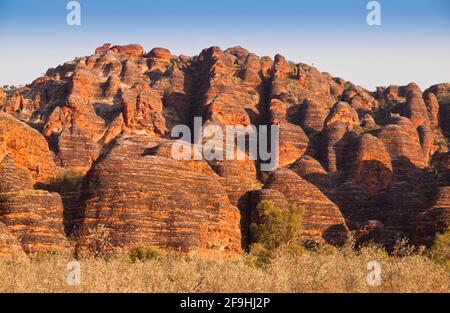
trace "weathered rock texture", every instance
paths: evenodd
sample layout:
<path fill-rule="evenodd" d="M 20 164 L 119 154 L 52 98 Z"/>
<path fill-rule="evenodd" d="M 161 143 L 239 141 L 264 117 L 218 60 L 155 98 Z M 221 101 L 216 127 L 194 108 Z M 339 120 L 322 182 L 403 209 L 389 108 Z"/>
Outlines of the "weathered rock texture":
<path fill-rule="evenodd" d="M 0 162 L 8 155 L 13 158 L 18 167 L 27 170 L 30 174 L 34 181 L 44 183 L 56 175 L 57 169 L 53 159 L 53 156 L 49 149 L 48 144 L 44 137 L 37 131 L 9 115 L 0 113 Z"/>
<path fill-rule="evenodd" d="M 240 225 L 240 215 L 238 209 L 230 204 L 226 193 L 217 178 L 197 173 L 177 161 L 159 156 L 145 154 L 146 149 L 151 149 L 155 143 L 150 140 L 146 143 L 132 140 L 134 138 L 123 138 L 89 173 L 85 182 L 85 206 L 79 226 L 81 238 L 79 244 L 80 248 L 96 249 L 96 242 L 91 237 L 90 231 L 101 225 L 108 230 L 108 240 L 112 245 L 126 249 L 141 245 L 152 245 L 184 251 L 204 251 L 211 249 L 228 252 L 238 252 L 241 248 Z"/>
<path fill-rule="evenodd" d="M 0 186 L 0 222 L 7 226 L 8 231 L 17 238 L 20 243 L 23 250 L 28 253 L 64 251 L 68 244 L 63 229 L 63 208 L 61 197 L 57 194 L 41 190 L 34 190 L 31 178 L 26 170 L 16 167 L 14 160 L 8 154 L 0 164 L 0 175 L 2 179 Z"/>
<path fill-rule="evenodd" d="M 314 185 L 323 191 L 328 190 L 332 187 L 332 183 L 331 178 L 326 170 L 322 166 L 318 161 L 311 157 L 305 155 L 292 164 L 289 168 L 293 171 L 298 175 Z"/>
<path fill-rule="evenodd" d="M 325 196 L 320 190 L 310 183 L 304 180 L 289 169 L 279 169 L 270 177 L 264 186 L 264 189 L 275 190 L 283 194 L 289 204 L 296 205 L 304 209 L 303 216 L 303 221 L 304 237 L 309 240 L 317 242 L 326 242 L 334 244 L 341 244 L 345 241 L 347 229 L 344 219 L 338 207 Z"/>
<path fill-rule="evenodd" d="M 63 248 L 67 243 L 65 235 L 81 250 L 98 250 L 95 233 L 100 226 L 107 234 L 106 246 L 128 249 L 138 244 L 153 245 L 185 251 L 221 251 L 235 253 L 249 244 L 248 229 L 258 202 L 267 198 L 280 206 L 296 204 L 305 208 L 304 228 L 306 239 L 321 242 L 342 243 L 348 230 L 355 230 L 364 238 L 391 245 L 397 234 L 413 237 L 416 243 L 430 244 L 436 231 L 448 225 L 449 162 L 448 141 L 450 130 L 450 84 L 435 85 L 423 92 L 417 85 L 379 87 L 374 93 L 308 65 L 289 62 L 282 56 L 260 57 L 238 46 L 225 50 L 216 47 L 207 48 L 194 57 L 172 55 L 168 49 L 155 48 L 147 52 L 139 45 L 113 46 L 109 42 L 96 49 L 93 55 L 76 59 L 54 68 L 25 87 L 0 89 L 0 164 L 4 174 L 1 178 L 0 255 L 10 254 L 8 244 L 29 253 Z M 174 126 L 183 124 L 194 133 L 196 117 L 202 117 L 203 127 L 224 129 L 228 126 L 245 126 L 245 132 L 234 136 L 235 140 L 259 132 L 250 125 L 280 126 L 279 167 L 274 173 L 260 172 L 260 159 L 253 160 L 247 151 L 233 151 L 239 160 L 174 160 L 171 153 L 174 142 L 171 133 Z M 187 140 L 186 145 L 195 147 L 201 156 L 201 145 L 211 141 L 211 135 L 205 132 Z M 223 152 L 228 146 L 220 142 L 215 148 Z M 43 191 L 38 188 L 59 192 L 61 196 Z"/>
<path fill-rule="evenodd" d="M 374 136 L 366 134 L 359 138 L 360 140 L 357 152 L 357 158 L 354 165 L 353 174 L 353 180 L 360 184 L 362 186 L 369 192 L 377 192 L 387 188 L 391 185 L 392 181 L 393 170 L 390 156 L 382 142 Z"/>

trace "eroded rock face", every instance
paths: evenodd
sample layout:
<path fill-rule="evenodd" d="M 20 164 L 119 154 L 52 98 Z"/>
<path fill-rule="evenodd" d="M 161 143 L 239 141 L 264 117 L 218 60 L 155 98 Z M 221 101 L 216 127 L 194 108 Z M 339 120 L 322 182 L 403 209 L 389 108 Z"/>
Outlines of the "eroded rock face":
<path fill-rule="evenodd" d="M 284 195 L 288 203 L 298 205 L 304 209 L 303 223 L 304 231 L 304 237 L 309 240 L 317 242 L 328 242 L 334 244 L 341 244 L 346 240 L 347 227 L 343 217 L 338 207 L 325 196 L 320 190 L 291 171 L 287 169 L 279 169 L 270 177 L 264 186 L 264 189 L 269 189 L 277 191 Z"/>
<path fill-rule="evenodd" d="M 18 201 L 31 204 L 23 216 L 8 215 L 4 242 L 0 237 L 0 253 L 6 254 L 3 243 L 17 241 L 23 250 L 30 252 L 63 247 L 60 229 L 50 230 L 42 220 L 44 209 L 62 217 L 63 206 L 57 195 L 33 189 L 48 188 L 60 172 L 75 172 L 80 181 L 87 172 L 83 186 L 69 190 L 70 201 L 63 195 L 66 224 L 75 226 L 69 233 L 81 249 L 96 250 L 90 234 L 99 225 L 105 225 L 114 246 L 129 248 L 139 243 L 189 251 L 223 251 L 237 252 L 248 243 L 249 224 L 254 218 L 254 209 L 260 200 L 272 200 L 281 206 L 296 204 L 306 206 L 305 235 L 310 240 L 341 243 L 347 227 L 381 243 L 392 245 L 395 233 L 414 237 L 415 242 L 429 244 L 435 232 L 447 217 L 445 201 L 448 194 L 448 135 L 450 131 L 450 84 L 435 85 L 423 92 L 417 85 L 380 87 L 372 92 L 305 64 L 288 62 L 283 56 L 260 57 L 239 46 L 223 50 L 218 47 L 205 48 L 197 57 L 176 56 L 164 48 L 155 48 L 146 53 L 140 45 L 113 46 L 108 43 L 96 49 L 93 55 L 79 58 L 54 68 L 25 87 L 0 89 L 0 161 L 11 176 L 29 175 L 32 179 L 8 197 L 1 205 L 20 212 Z M 202 117 L 204 127 L 214 125 L 223 130 L 228 126 L 275 125 L 280 126 L 279 169 L 273 173 L 260 172 L 259 160 L 252 160 L 246 151 L 234 151 L 239 160 L 173 160 L 171 132 L 174 126 L 182 125 L 194 132 L 194 117 Z M 210 139 L 204 133 L 185 142 L 198 149 Z M 44 230 L 44 234 L 21 220 L 27 214 L 33 217 L 26 217 Z M 224 150 L 226 145 L 218 145 L 217 150 Z M 253 132 L 247 129 L 244 137 Z M 55 236 L 54 243 L 47 236 Z M 0 181 L 5 187 L 8 180 Z"/>
<path fill-rule="evenodd" d="M 383 143 L 387 150 L 392 160 L 394 171 L 394 176 L 397 181 L 413 179 L 416 174 L 426 167 L 426 159 L 424 158 L 417 132 L 414 128 L 410 120 L 403 118 L 397 120 L 396 124 L 389 125 L 383 128 L 380 133 L 379 138 Z"/>
<path fill-rule="evenodd" d="M 199 174 L 171 159 L 150 155 L 143 155 L 145 150 L 153 147 L 156 143 L 151 141 L 126 139 L 113 148 L 106 157 L 93 168 L 86 179 L 85 194 L 85 208 L 80 229 L 81 237 L 79 248 L 96 249 L 96 245 L 89 235 L 89 231 L 102 224 L 108 231 L 108 240 L 113 246 L 127 249 L 140 245 L 151 245 L 183 251 L 203 251 L 214 250 L 235 253 L 241 250 L 240 217 L 238 209 L 230 204 L 226 193 L 218 180 L 210 176 Z"/>
<path fill-rule="evenodd" d="M 71 127 L 71 128 L 63 130 L 59 136 L 58 147 L 58 157 L 62 166 L 78 172 L 86 172 L 97 158 L 100 154 L 101 149 L 100 146 L 92 141 L 87 133 L 81 129 L 75 126 Z"/>
<path fill-rule="evenodd" d="M 43 133 L 55 153 L 59 164 L 67 169 L 86 173 L 99 156 L 102 149 L 123 132 L 154 135 L 165 137 L 167 129 L 166 123 L 185 122 L 190 119 L 190 94 L 185 89 L 189 87 L 190 77 L 183 68 L 187 66 L 176 57 L 171 64 L 171 59 L 155 51 L 144 58 L 143 48 L 137 45 L 117 46 L 109 48 L 110 44 L 104 44 L 92 56 L 76 59 L 54 69 L 49 69 L 45 76 L 34 81 L 29 88 L 19 89 L 9 96 L 5 103 L 3 110 L 32 125 Z M 171 75 L 164 75 L 165 71 L 170 71 Z M 77 144 L 66 144 L 69 140 Z"/>
<path fill-rule="evenodd" d="M 272 125 L 278 125 L 280 129 L 279 134 L 279 162 L 280 166 L 285 166 L 291 164 L 305 153 L 308 146 L 309 140 L 301 126 L 295 124 L 291 121 L 296 117 L 292 117 L 290 111 L 291 109 L 288 104 L 277 99 L 273 99 L 270 103 L 269 107 L 271 116 L 270 121 Z"/>
<path fill-rule="evenodd" d="M 161 100 L 157 94 L 151 90 L 147 84 L 135 84 L 132 88 L 127 90 L 122 93 L 121 98 L 123 107 L 123 111 L 122 113 L 125 126 L 137 131 L 146 132 L 150 135 L 158 134 L 162 135 L 166 132 L 164 118 L 162 114 L 163 109 L 163 105 Z"/>
<path fill-rule="evenodd" d="M 450 130 L 450 84 L 441 84 L 435 85 L 429 88 L 425 93 L 426 94 L 433 93 L 438 101 L 439 105 L 439 126 L 448 134 Z"/>
<path fill-rule="evenodd" d="M 349 104 L 344 102 L 339 102 L 334 105 L 330 113 L 325 121 L 325 125 L 327 126 L 332 124 L 337 121 L 340 121 L 345 123 L 351 127 L 355 125 L 359 125 L 360 123 L 358 115 L 356 111 L 352 108 L 351 108 Z"/>
<path fill-rule="evenodd" d="M 0 166 L 0 175 L 3 179 L 0 183 L 0 222 L 5 225 L 8 232 L 17 239 L 24 251 L 29 254 L 40 252 L 61 252 L 68 248 L 68 242 L 65 236 L 63 228 L 63 208 L 61 197 L 57 194 L 41 190 L 34 190 L 31 178 L 26 170 L 17 168 L 13 158 L 8 155 L 2 159 Z M 5 233 L 6 239 L 9 241 L 13 239 Z"/>
<path fill-rule="evenodd" d="M 417 216 L 414 223 L 414 229 L 412 237 L 413 242 L 420 243 L 428 245 L 432 245 L 436 233 L 443 233 L 450 225 L 450 186 L 446 186 L 444 187 L 439 187 L 437 191 L 433 202 L 430 208 Z"/>
<path fill-rule="evenodd" d="M 390 157 L 383 143 L 375 137 L 366 133 L 360 139 L 355 167 L 353 173 L 353 180 L 355 181 L 365 188 L 366 191 L 371 192 L 377 192 L 387 188 L 391 185 L 393 178 L 393 170 Z"/>
<path fill-rule="evenodd" d="M 450 225 L 450 152 L 440 156 L 437 168 L 437 188 L 433 190 L 431 195 L 428 209 L 418 214 L 414 221 L 412 237 L 413 242 L 420 243 L 428 245 L 432 245 L 436 233 L 443 233 Z"/>
<path fill-rule="evenodd" d="M 435 94 L 434 94 L 430 92 L 424 94 L 424 97 L 428 113 L 429 113 L 430 122 L 434 127 L 438 127 L 439 125 L 438 114 L 439 116 L 439 103 L 437 98 Z"/>
<path fill-rule="evenodd" d="M 331 178 L 328 173 L 321 165 L 318 161 L 313 158 L 309 156 L 303 156 L 290 166 L 290 170 L 294 171 L 298 175 L 304 179 L 311 183 L 323 191 L 328 190 L 332 187 L 332 183 Z"/>
<path fill-rule="evenodd" d="M 311 99 L 306 99 L 301 108 L 300 119 L 300 124 L 304 130 L 310 131 L 321 132 L 324 127 L 325 121 L 328 115 L 328 110 L 324 109 L 323 104 Z"/>
<path fill-rule="evenodd" d="M 115 52 L 125 54 L 132 57 L 139 57 L 143 55 L 144 51 L 143 47 L 137 44 L 129 44 L 131 45 L 119 46 L 114 46 L 110 48 L 110 50 Z"/>
<path fill-rule="evenodd" d="M 342 96 L 342 100 L 350 104 L 351 108 L 358 111 L 369 112 L 375 112 L 379 108 L 379 104 L 369 92 L 361 87 L 350 84 L 350 86 L 344 90 Z"/>
<path fill-rule="evenodd" d="M 439 186 L 446 186 L 450 185 L 450 152 L 445 153 L 447 154 L 442 155 L 439 159 L 440 159 L 438 163 L 438 175 L 437 177 Z"/>
<path fill-rule="evenodd" d="M 328 172 L 335 173 L 340 169 L 342 170 L 344 166 L 345 160 L 344 158 L 346 145 L 348 144 L 348 138 L 349 130 L 348 125 L 342 121 L 338 121 L 330 125 L 325 128 L 321 135 L 321 144 L 319 156 L 325 168 Z"/>
<path fill-rule="evenodd" d="M 172 56 L 169 50 L 164 48 L 154 48 L 145 56 L 151 58 L 152 58 L 165 62 L 169 63 L 172 57 Z"/>
<path fill-rule="evenodd" d="M 47 183 L 49 180 L 57 175 L 57 169 L 53 160 L 53 156 L 49 149 L 48 144 L 44 137 L 37 131 L 25 124 L 17 120 L 9 115 L 0 113 L 0 162 L 8 155 L 13 158 L 17 166 L 28 171 L 35 182 Z"/>
<path fill-rule="evenodd" d="M 7 95 L 5 91 L 4 92 L 3 88 L 0 88 L 0 105 L 3 105 L 6 99 Z"/>
<path fill-rule="evenodd" d="M 421 91 L 414 92 L 409 92 L 407 96 L 407 100 L 406 115 L 411 121 L 415 127 L 423 125 L 427 125 L 430 123 L 424 99 Z"/>

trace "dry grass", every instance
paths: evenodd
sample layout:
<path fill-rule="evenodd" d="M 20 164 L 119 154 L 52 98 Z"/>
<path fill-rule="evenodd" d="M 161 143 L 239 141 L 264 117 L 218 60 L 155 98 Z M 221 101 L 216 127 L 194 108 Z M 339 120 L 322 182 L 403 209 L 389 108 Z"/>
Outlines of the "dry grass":
<path fill-rule="evenodd" d="M 280 251 L 270 264 L 263 268 L 253 266 L 251 257 L 243 256 L 235 260 L 220 261 L 198 256 L 189 257 L 173 254 L 157 257 L 144 262 L 133 262 L 129 256 L 117 256 L 108 260 L 91 258 L 80 260 L 81 268 L 81 286 L 70 286 L 66 283 L 68 258 L 56 256 L 34 259 L 30 261 L 0 262 L 0 292 L 446 292 L 450 292 L 450 273 L 443 267 L 436 264 L 420 253 L 402 252 L 403 256 L 388 256 L 383 250 L 373 246 L 364 248 L 357 252 L 347 246 L 341 249 L 326 247 L 318 251 L 307 251 L 299 255 L 293 256 Z M 369 287 L 366 281 L 368 272 L 367 263 L 375 260 L 381 264 L 381 287 Z"/>

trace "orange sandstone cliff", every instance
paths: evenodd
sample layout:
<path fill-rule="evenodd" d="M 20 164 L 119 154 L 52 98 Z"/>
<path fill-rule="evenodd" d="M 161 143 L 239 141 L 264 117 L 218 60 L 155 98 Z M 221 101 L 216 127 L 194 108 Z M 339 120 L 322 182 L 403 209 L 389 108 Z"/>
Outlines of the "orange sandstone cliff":
<path fill-rule="evenodd" d="M 359 241 L 373 240 L 390 247 L 398 236 L 408 236 L 413 243 L 429 245 L 437 233 L 450 225 L 450 155 L 448 151 L 448 138 L 450 131 L 450 84 L 435 85 L 424 91 L 416 85 L 381 87 L 372 92 L 305 64 L 293 64 L 280 55 L 271 58 L 258 56 L 240 47 L 234 47 L 224 51 L 217 47 L 206 49 L 194 57 L 172 55 L 168 49 L 156 48 L 147 53 L 140 45 L 113 46 L 106 44 L 96 49 L 93 55 L 79 58 L 48 70 L 46 74 L 25 87 L 0 91 L 0 256 L 71 249 L 96 253 L 105 246 L 127 249 L 140 245 L 150 245 L 187 252 L 238 253 L 246 247 L 256 205 L 262 200 L 270 200 L 281 206 L 296 204 L 304 208 L 304 239 L 318 243 L 342 244 L 350 231 L 354 231 Z M 205 160 L 177 161 L 169 156 L 173 142 L 169 132 L 176 125 L 183 124 L 193 127 L 194 117 L 202 117 L 204 124 L 223 128 L 228 125 L 276 125 L 280 127 L 279 168 L 271 173 L 261 172 L 257 163 L 245 157 L 241 160 L 209 161 Z M 99 228 L 106 245 L 97 243 Z"/>

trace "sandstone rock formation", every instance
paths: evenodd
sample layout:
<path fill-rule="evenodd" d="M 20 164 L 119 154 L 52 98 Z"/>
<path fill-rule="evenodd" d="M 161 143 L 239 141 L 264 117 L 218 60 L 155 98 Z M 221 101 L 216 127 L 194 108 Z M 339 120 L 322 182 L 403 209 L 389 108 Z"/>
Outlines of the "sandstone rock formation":
<path fill-rule="evenodd" d="M 305 238 L 315 242 L 328 242 L 334 244 L 342 244 L 346 238 L 347 227 L 343 217 L 338 207 L 332 202 L 316 187 L 303 179 L 290 170 L 286 169 L 279 169 L 270 177 L 264 186 L 264 189 L 276 190 L 284 195 L 288 203 L 296 205 L 304 208 L 303 225 Z"/>
<path fill-rule="evenodd" d="M 0 175 L 2 179 L 0 186 L 0 222 L 5 225 L 7 229 L 20 243 L 23 250 L 28 253 L 64 251 L 67 247 L 68 243 L 63 230 L 63 208 L 61 197 L 57 194 L 41 190 L 34 190 L 31 178 L 26 170 L 17 168 L 13 158 L 8 155 L 2 159 L 0 166 Z"/>
<path fill-rule="evenodd" d="M 57 170 L 53 160 L 53 156 L 49 149 L 48 144 L 44 137 L 37 131 L 25 124 L 6 114 L 0 114 L 0 162 L 8 155 L 13 158 L 18 167 L 25 169 L 29 172 L 35 182 L 40 182 L 44 183 L 56 175 Z"/>
<path fill-rule="evenodd" d="M 11 255 L 10 246 L 29 253 L 64 249 L 68 244 L 67 236 L 80 251 L 96 251 L 98 247 L 95 237 L 96 228 L 102 227 L 108 246 L 126 249 L 141 244 L 191 251 L 237 253 L 249 243 L 248 229 L 251 221 L 257 219 L 255 208 L 261 200 L 271 200 L 281 207 L 296 203 L 305 209 L 305 238 L 318 242 L 342 243 L 348 230 L 358 231 L 361 240 L 372 239 L 391 247 L 397 234 L 411 237 L 417 244 L 430 244 L 436 232 L 448 224 L 449 169 L 448 142 L 450 131 L 450 84 L 440 84 L 423 91 L 416 85 L 380 87 L 373 92 L 305 64 L 289 62 L 283 56 L 261 57 L 241 47 L 204 49 L 198 56 L 173 55 L 166 48 L 155 48 L 147 52 L 139 45 L 114 46 L 106 43 L 95 50 L 94 55 L 78 58 L 50 70 L 25 87 L 0 89 L 0 167 L 3 175 L 0 184 L 0 255 Z M 248 151 L 232 150 L 236 160 L 203 159 L 201 146 L 209 142 L 211 134 L 201 133 L 185 142 L 186 146 L 195 148 L 200 158 L 193 160 L 175 160 L 172 155 L 175 137 L 171 134 L 174 126 L 181 125 L 195 134 L 195 117 L 202 117 L 203 127 L 216 127 L 223 130 L 228 126 L 244 126 L 246 131 L 233 137 L 235 141 L 259 132 L 249 126 L 280 126 L 278 169 L 271 173 L 261 172 L 260 156 L 253 160 Z M 229 146 L 219 143 L 216 150 L 223 151 Z"/>
<path fill-rule="evenodd" d="M 323 107 L 322 103 L 310 99 L 306 99 L 302 105 L 300 111 L 300 126 L 307 131 L 320 132 L 324 129 L 325 120 L 329 114 L 327 110 Z"/>
<path fill-rule="evenodd" d="M 199 251 L 215 250 L 229 252 L 237 252 L 241 250 L 240 217 L 238 209 L 230 204 L 226 193 L 218 180 L 210 176 L 199 174 L 171 159 L 152 155 L 144 155 L 145 150 L 151 148 L 156 143 L 149 138 L 147 144 L 130 138 L 122 139 L 88 174 L 85 187 L 85 206 L 79 227 L 80 235 L 79 248 L 97 249 L 96 240 L 91 238 L 91 231 L 101 225 L 107 228 L 108 236 L 106 240 L 116 247 L 127 249 L 141 245 L 151 245 L 174 249 L 186 252 L 194 250 Z"/>
<path fill-rule="evenodd" d="M 314 185 L 323 191 L 328 190 L 332 187 L 332 183 L 331 178 L 328 173 L 321 165 L 318 161 L 311 157 L 305 155 L 292 164 L 289 168 L 301 177 Z"/>
<path fill-rule="evenodd" d="M 335 173 L 339 170 L 343 170 L 345 159 L 345 150 L 348 143 L 349 131 L 349 126 L 345 122 L 341 121 L 337 121 L 332 124 L 327 126 L 321 134 L 321 143 L 319 153 L 319 157 L 323 164 L 326 170 L 331 173 Z"/>
<path fill-rule="evenodd" d="M 426 167 L 426 163 L 420 144 L 418 134 L 411 121 L 405 118 L 396 118 L 394 122 L 396 124 L 390 124 L 382 129 L 379 135 L 380 140 L 382 141 L 390 156 L 394 167 L 394 176 L 397 181 L 412 179 L 423 169 Z"/>
<path fill-rule="evenodd" d="M 110 48 L 110 50 L 115 52 L 125 54 L 131 57 L 139 57 L 143 55 L 144 51 L 143 47 L 137 44 L 129 44 L 131 45 L 119 46 L 114 46 Z"/>
<path fill-rule="evenodd" d="M 3 88 L 0 88 L 0 103 L 4 103 L 7 95 Z"/>
<path fill-rule="evenodd" d="M 343 91 L 342 96 L 342 100 L 350 104 L 351 107 L 355 110 L 364 112 L 368 112 L 372 113 L 379 109 L 379 104 L 368 91 L 363 89 L 362 87 L 356 86 L 352 84 L 348 84 L 350 85 Z"/>
<path fill-rule="evenodd" d="M 387 151 L 384 145 L 380 140 L 373 136 L 368 134 L 365 134 L 360 138 L 355 165 L 353 172 L 353 180 L 355 181 L 365 188 L 366 191 L 371 192 L 376 192 L 388 188 L 392 182 L 393 170 L 390 156 Z"/>
<path fill-rule="evenodd" d="M 330 125 L 337 121 L 339 121 L 343 122 L 352 127 L 355 125 L 360 125 L 359 118 L 357 113 L 354 109 L 350 107 L 350 105 L 344 102 L 339 102 L 334 105 L 326 120 L 325 121 L 325 125 Z"/>
<path fill-rule="evenodd" d="M 431 87 L 425 91 L 425 95 L 428 95 L 433 99 L 428 101 L 428 106 L 430 113 L 435 114 L 438 110 L 438 122 L 439 126 L 443 132 L 445 132 L 447 139 L 450 132 L 450 84 L 448 83 L 446 84 L 441 84 L 435 85 Z M 434 101 L 435 103 L 430 103 L 430 101 Z M 437 104 L 435 101 L 437 99 Z"/>
<path fill-rule="evenodd" d="M 434 237 L 437 232 L 444 232 L 450 225 L 450 153 L 448 152 L 440 157 L 437 167 L 438 174 L 437 177 L 437 188 L 432 191 L 431 200 L 431 204 L 428 209 L 420 213 L 414 221 L 414 229 L 412 237 L 413 241 L 417 243 L 424 243 L 428 245 L 432 244 Z"/>
<path fill-rule="evenodd" d="M 432 244 L 436 233 L 443 233 L 450 225 L 450 186 L 439 187 L 434 198 L 434 202 L 431 207 L 417 216 L 414 223 L 414 229 L 412 233 L 412 239 L 414 242 L 428 245 Z"/>

